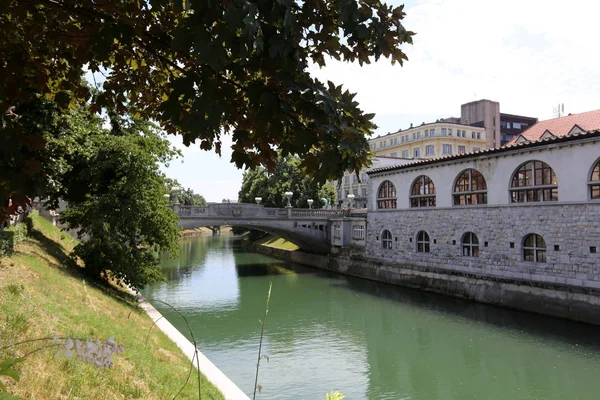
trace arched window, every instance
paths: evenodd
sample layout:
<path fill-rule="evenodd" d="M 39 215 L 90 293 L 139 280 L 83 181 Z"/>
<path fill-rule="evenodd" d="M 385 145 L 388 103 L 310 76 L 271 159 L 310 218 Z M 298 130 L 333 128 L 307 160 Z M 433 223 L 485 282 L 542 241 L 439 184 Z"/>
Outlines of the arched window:
<path fill-rule="evenodd" d="M 462 255 L 470 257 L 479 257 L 479 242 L 477 237 L 473 232 L 468 232 L 463 235 L 462 240 Z"/>
<path fill-rule="evenodd" d="M 468 169 L 459 175 L 456 181 L 453 195 L 454 205 L 464 205 L 487 204 L 487 187 L 485 179 L 481 173 L 474 169 Z"/>
<path fill-rule="evenodd" d="M 558 201 L 558 188 L 556 175 L 551 167 L 544 162 L 538 161 L 529 161 L 519 167 L 512 177 L 511 188 L 511 203 L 535 202 Z"/>
<path fill-rule="evenodd" d="M 428 233 L 424 231 L 419 231 L 417 235 L 417 252 L 426 252 L 426 253 L 430 252 L 430 239 Z"/>
<path fill-rule="evenodd" d="M 600 199 L 600 161 L 598 161 L 594 167 L 590 178 L 590 182 L 588 183 L 590 192 L 590 199 Z"/>
<path fill-rule="evenodd" d="M 435 187 L 433 181 L 429 177 L 425 175 L 421 175 L 414 181 L 411 188 L 410 201 L 410 207 L 434 207 L 436 203 Z"/>
<path fill-rule="evenodd" d="M 544 263 L 546 262 L 546 245 L 543 237 L 537 234 L 528 234 L 524 239 L 522 249 L 523 247 L 523 260 L 526 261 Z"/>
<path fill-rule="evenodd" d="M 396 189 L 392 182 L 386 180 L 380 185 L 377 196 L 377 209 L 388 209 L 397 207 Z"/>
<path fill-rule="evenodd" d="M 390 231 L 388 230 L 384 230 L 382 233 L 382 248 L 385 249 L 392 249 L 392 235 Z"/>

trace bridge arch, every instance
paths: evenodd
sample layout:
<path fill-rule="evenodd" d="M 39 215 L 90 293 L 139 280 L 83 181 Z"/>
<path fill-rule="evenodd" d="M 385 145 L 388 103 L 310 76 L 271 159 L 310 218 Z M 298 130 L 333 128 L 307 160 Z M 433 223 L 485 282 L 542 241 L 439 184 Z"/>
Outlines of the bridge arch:
<path fill-rule="evenodd" d="M 222 204 L 210 204 L 206 207 L 188 206 L 174 206 L 174 210 L 178 215 L 180 219 L 179 225 L 185 229 L 190 229 L 205 226 L 220 226 L 227 225 L 254 229 L 276 235 L 296 244 L 302 249 L 317 253 L 327 254 L 330 249 L 330 228 L 329 219 L 344 215 L 344 210 L 302 209 L 289 209 L 266 208 L 261 205 L 237 203 L 226 203 Z"/>

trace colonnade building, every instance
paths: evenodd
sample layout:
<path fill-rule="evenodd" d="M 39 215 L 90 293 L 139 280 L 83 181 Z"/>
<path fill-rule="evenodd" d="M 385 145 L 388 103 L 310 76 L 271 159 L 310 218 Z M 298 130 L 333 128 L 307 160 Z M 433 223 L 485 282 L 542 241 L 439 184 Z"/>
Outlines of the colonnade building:
<path fill-rule="evenodd" d="M 600 130 L 548 138 L 535 142 L 428 160 L 415 161 L 409 164 L 376 168 L 368 172 L 369 180 L 365 257 L 394 265 L 408 265 L 418 268 L 428 268 L 501 278 L 518 279 L 574 286 L 600 288 Z"/>

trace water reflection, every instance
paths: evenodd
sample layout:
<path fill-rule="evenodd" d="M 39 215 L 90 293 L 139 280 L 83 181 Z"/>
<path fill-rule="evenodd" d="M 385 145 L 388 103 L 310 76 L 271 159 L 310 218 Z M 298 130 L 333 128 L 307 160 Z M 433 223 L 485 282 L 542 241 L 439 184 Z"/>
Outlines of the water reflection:
<path fill-rule="evenodd" d="M 249 393 L 252 388 L 259 332 L 258 318 L 262 318 L 269 282 L 273 281 L 273 293 L 264 346 L 270 362 L 262 364 L 259 383 L 264 387 L 260 399 L 319 399 L 329 390 L 340 389 L 351 399 L 573 399 L 596 399 L 600 390 L 598 328 L 525 313 L 511 311 L 353 278 L 335 275 L 299 266 L 287 266 L 281 262 L 261 255 L 243 253 L 235 239 L 210 237 L 190 240 L 200 249 L 188 248 L 178 264 L 165 264 L 166 271 L 176 269 L 169 282 L 149 288 L 146 293 L 149 299 L 160 298 L 185 311 L 202 343 L 202 351 L 244 390 Z M 160 310 L 183 331 L 183 324 L 166 310 Z"/>

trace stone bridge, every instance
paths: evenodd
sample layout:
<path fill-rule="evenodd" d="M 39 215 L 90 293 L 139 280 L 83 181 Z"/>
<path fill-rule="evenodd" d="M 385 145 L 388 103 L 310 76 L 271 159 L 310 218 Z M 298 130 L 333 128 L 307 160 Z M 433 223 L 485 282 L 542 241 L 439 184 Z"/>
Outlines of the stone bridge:
<path fill-rule="evenodd" d="M 325 254 L 329 252 L 331 243 L 330 238 L 329 219 L 345 216 L 344 210 L 306 209 L 298 209 L 289 207 L 283 208 L 266 208 L 260 205 L 240 203 L 223 203 L 221 204 L 210 204 L 206 207 L 173 205 L 173 208 L 180 218 L 180 226 L 184 229 L 190 229 L 205 226 L 221 226 L 225 225 L 250 228 L 276 235 L 296 244 L 301 248 L 313 252 Z"/>

